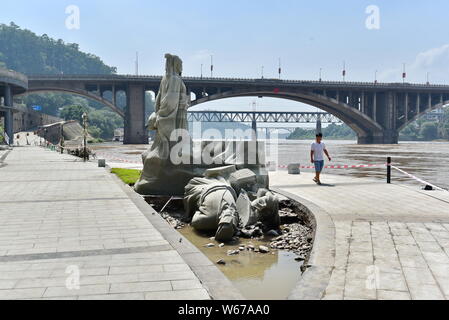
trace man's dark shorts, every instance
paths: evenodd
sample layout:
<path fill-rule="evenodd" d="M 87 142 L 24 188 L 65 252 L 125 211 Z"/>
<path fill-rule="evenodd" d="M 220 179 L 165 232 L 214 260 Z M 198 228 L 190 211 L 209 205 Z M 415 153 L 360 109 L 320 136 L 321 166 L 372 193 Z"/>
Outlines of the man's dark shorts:
<path fill-rule="evenodd" d="M 324 167 L 324 160 L 322 161 L 317 161 L 313 162 L 315 163 L 315 172 L 317 172 L 321 173 L 323 171 Z"/>

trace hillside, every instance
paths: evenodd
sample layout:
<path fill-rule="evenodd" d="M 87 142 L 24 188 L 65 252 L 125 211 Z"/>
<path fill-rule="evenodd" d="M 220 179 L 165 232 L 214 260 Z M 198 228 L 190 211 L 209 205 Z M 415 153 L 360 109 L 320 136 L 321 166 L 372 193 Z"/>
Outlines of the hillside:
<path fill-rule="evenodd" d="M 116 73 L 116 68 L 108 66 L 98 57 L 92 54 L 81 52 L 77 43 L 66 43 L 60 39 L 56 40 L 49 37 L 46 34 L 39 36 L 29 30 L 22 29 L 11 21 L 10 25 L 0 24 L 0 67 L 8 68 L 26 74 L 109 74 Z"/>

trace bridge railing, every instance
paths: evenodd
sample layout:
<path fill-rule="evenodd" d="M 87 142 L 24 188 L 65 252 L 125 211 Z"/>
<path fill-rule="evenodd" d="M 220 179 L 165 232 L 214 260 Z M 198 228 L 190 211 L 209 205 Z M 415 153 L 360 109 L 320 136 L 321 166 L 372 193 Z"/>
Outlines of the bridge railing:
<path fill-rule="evenodd" d="M 28 81 L 28 77 L 25 75 L 21 73 L 11 70 L 0 68 L 0 77 L 3 78 L 8 78 L 21 81 L 22 82 L 27 83 Z"/>
<path fill-rule="evenodd" d="M 449 85 L 439 84 L 413 83 L 403 83 L 397 82 L 393 83 L 381 82 L 367 82 L 345 81 L 330 81 L 308 80 L 301 80 L 275 79 L 267 78 L 263 79 L 259 78 L 238 78 L 216 77 L 205 77 L 185 76 L 183 80 L 190 81 L 219 82 L 234 82 L 266 84 L 294 84 L 330 86 L 369 86 L 370 88 L 375 87 L 386 87 L 415 88 L 419 87 L 424 88 L 449 88 Z M 133 80 L 137 81 L 142 80 L 154 80 L 158 81 L 162 79 L 162 76 L 150 75 L 143 75 L 139 76 L 133 75 L 103 74 L 79 75 L 50 75 L 30 74 L 28 77 L 29 80 L 43 80 L 47 79 L 68 80 L 92 79 L 99 80 L 104 79 L 129 80 Z M 27 79 L 26 76 L 10 71 L 7 72 L 11 72 L 25 80 Z"/>

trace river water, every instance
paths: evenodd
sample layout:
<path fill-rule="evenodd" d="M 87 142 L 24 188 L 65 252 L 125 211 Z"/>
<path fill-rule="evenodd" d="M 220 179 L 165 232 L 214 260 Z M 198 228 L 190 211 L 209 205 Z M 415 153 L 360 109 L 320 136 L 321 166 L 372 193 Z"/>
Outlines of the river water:
<path fill-rule="evenodd" d="M 392 157 L 393 165 L 432 184 L 448 189 L 449 187 L 449 142 L 406 142 L 395 145 L 357 145 L 355 141 L 325 141 L 328 149 L 333 159 L 331 165 L 385 164 L 387 157 Z M 278 146 L 279 158 L 279 164 L 284 165 L 294 162 L 298 162 L 305 166 L 310 166 L 310 147 L 311 141 L 281 141 Z M 353 176 L 356 177 L 368 177 L 382 179 L 386 179 L 386 167 L 376 168 L 336 169 L 326 169 L 327 173 Z M 393 181 L 399 181 L 403 183 L 420 186 L 421 184 L 410 178 L 394 170 L 393 171 Z"/>
<path fill-rule="evenodd" d="M 394 165 L 428 182 L 447 189 L 449 188 L 449 142 L 406 142 L 395 145 L 359 145 L 354 141 L 344 141 L 330 140 L 325 142 L 333 160 L 331 165 L 385 164 L 388 156 L 392 157 Z M 280 140 L 278 144 L 278 164 L 283 165 L 298 162 L 306 166 L 310 166 L 310 145 L 312 141 L 296 141 Z M 126 160 L 136 164 L 141 162 L 141 153 L 149 147 L 138 145 L 129 145 L 125 146 L 119 143 L 108 143 L 93 146 L 94 149 L 103 156 L 108 160 L 113 158 Z M 346 175 L 357 177 L 368 177 L 382 179 L 386 179 L 386 167 L 380 168 L 332 169 L 326 169 L 326 173 Z M 420 184 L 398 172 L 393 171 L 393 181 L 398 181 L 419 186 Z"/>

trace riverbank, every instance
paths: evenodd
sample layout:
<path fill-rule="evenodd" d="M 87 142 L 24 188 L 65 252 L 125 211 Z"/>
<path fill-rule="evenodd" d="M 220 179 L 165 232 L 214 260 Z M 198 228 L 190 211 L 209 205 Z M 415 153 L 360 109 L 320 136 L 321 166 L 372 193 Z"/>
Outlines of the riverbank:
<path fill-rule="evenodd" d="M 419 186 L 407 186 L 397 182 L 388 185 L 383 181 L 374 179 L 325 174 L 323 178 L 324 186 L 317 186 L 312 180 L 312 174 L 304 173 L 298 176 L 291 176 L 281 170 L 270 174 L 271 185 L 275 190 L 293 198 L 304 199 L 312 204 L 320 212 L 316 237 L 309 269 L 305 279 L 299 282 L 298 286 L 291 298 L 340 300 L 341 299 L 377 299 L 381 300 L 400 299 L 449 299 L 449 192 L 441 191 L 422 191 Z"/>
<path fill-rule="evenodd" d="M 80 159 L 67 155 L 63 155 L 37 147 L 20 147 L 13 150 L 5 160 L 5 166 L 0 169 L 0 194 L 7 195 L 0 199 L 0 299 L 152 299 L 240 299 L 240 295 L 215 266 L 194 247 L 190 245 L 163 220 L 152 212 L 146 203 L 106 170 L 100 168 L 93 162 L 83 163 Z"/>

